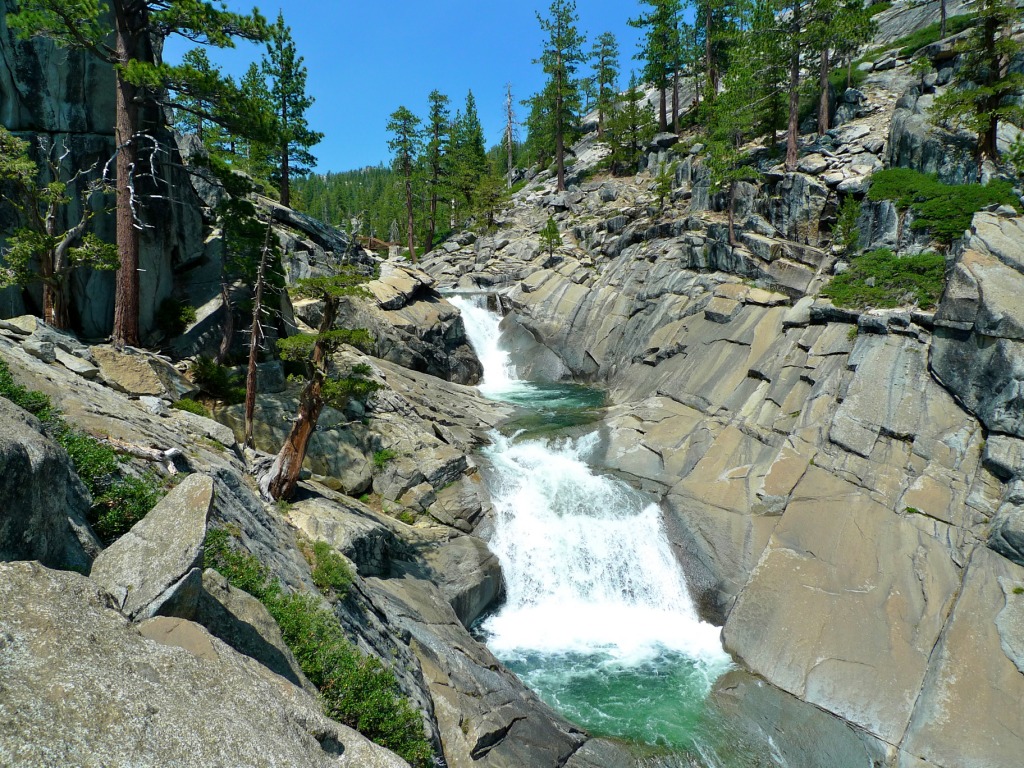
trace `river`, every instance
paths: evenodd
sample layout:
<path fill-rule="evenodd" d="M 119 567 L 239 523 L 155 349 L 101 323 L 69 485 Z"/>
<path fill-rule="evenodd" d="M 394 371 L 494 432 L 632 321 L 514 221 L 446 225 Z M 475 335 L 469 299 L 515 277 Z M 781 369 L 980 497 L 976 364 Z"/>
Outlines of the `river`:
<path fill-rule="evenodd" d="M 619 739 L 660 753 L 686 755 L 702 752 L 700 734 L 705 699 L 715 681 L 731 664 L 720 643 L 720 629 L 699 619 L 681 568 L 672 553 L 658 504 L 617 478 L 594 470 L 592 457 L 598 445 L 597 422 L 604 397 L 600 391 L 575 385 L 520 382 L 501 343 L 500 317 L 484 307 L 482 297 L 466 295 L 448 297 L 461 310 L 468 337 L 486 371 L 480 389 L 485 396 L 527 407 L 528 415 L 492 436 L 492 444 L 483 449 L 486 476 L 495 511 L 494 533 L 489 544 L 501 561 L 506 588 L 506 601 L 476 628 L 494 654 L 556 710 L 596 735 Z"/>

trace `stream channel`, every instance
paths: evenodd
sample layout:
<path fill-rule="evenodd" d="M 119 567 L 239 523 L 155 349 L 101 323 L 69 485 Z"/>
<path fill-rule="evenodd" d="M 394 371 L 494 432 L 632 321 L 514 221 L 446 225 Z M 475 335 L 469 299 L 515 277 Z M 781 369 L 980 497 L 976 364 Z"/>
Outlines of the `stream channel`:
<path fill-rule="evenodd" d="M 580 385 L 520 382 L 500 341 L 499 316 L 486 308 L 484 296 L 452 295 L 448 300 L 461 310 L 468 337 L 484 367 L 482 395 L 524 407 L 528 414 L 492 435 L 492 444 L 482 449 L 485 473 L 495 510 L 494 531 L 489 544 L 501 562 L 506 590 L 506 601 L 475 628 L 494 654 L 557 711 L 595 735 L 617 739 L 664 756 L 678 755 L 670 764 L 689 765 L 701 754 L 707 760 L 704 703 L 714 681 L 732 665 L 721 645 L 719 628 L 699 620 L 679 563 L 674 558 L 657 504 L 619 479 L 593 470 L 590 459 L 597 444 L 604 393 Z"/>

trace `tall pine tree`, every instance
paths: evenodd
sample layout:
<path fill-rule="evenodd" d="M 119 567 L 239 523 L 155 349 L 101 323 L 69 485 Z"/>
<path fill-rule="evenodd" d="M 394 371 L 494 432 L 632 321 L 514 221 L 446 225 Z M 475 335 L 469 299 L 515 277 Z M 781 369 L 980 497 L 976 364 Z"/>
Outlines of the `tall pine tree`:
<path fill-rule="evenodd" d="M 426 125 L 426 144 L 423 159 L 425 167 L 428 196 L 428 232 L 424 246 L 424 253 L 428 253 L 433 249 L 437 228 L 438 208 L 443 195 L 447 175 L 446 160 L 450 148 L 451 128 L 449 106 L 449 97 L 434 89 L 429 95 L 429 110 Z"/>
<path fill-rule="evenodd" d="M 578 17 L 574 0 L 552 0 L 547 19 L 536 14 L 542 30 L 547 36 L 539 62 L 548 78 L 543 94 L 548 103 L 546 111 L 554 141 L 554 154 L 556 166 L 557 190 L 565 190 L 565 159 L 566 145 L 576 127 L 580 104 L 580 91 L 575 75 L 578 68 L 584 59 L 582 48 L 586 38 L 577 30 Z"/>
<path fill-rule="evenodd" d="M 590 53 L 596 92 L 596 107 L 598 114 L 598 138 L 603 137 L 606 119 L 613 110 L 618 96 L 619 58 L 619 50 L 617 41 L 613 33 L 605 32 L 598 37 Z"/>
<path fill-rule="evenodd" d="M 255 9 L 250 15 L 228 12 L 218 4 L 201 0 L 20 0 L 17 12 L 7 14 L 8 24 L 24 36 L 46 36 L 62 46 L 84 50 L 115 67 L 116 227 L 120 264 L 116 279 L 113 339 L 116 345 L 139 345 L 139 255 L 143 213 L 142 184 L 135 171 L 143 166 L 142 147 L 152 145 L 145 133 L 142 106 L 156 104 L 165 93 L 188 91 L 191 86 L 199 86 L 188 68 L 157 64 L 156 50 L 163 38 L 176 34 L 194 42 L 220 47 L 232 47 L 235 36 L 259 41 L 266 37 L 266 22 Z"/>
<path fill-rule="evenodd" d="M 316 158 L 308 150 L 322 140 L 323 134 L 309 129 L 305 113 L 315 100 L 306 94 L 307 71 L 293 41 L 290 28 L 284 22 L 283 13 L 279 15 L 271 29 L 262 71 L 270 80 L 270 92 L 278 123 L 277 160 L 276 180 L 279 186 L 281 203 L 285 206 L 291 206 L 290 180 L 292 175 L 305 175 L 316 162 Z"/>
<path fill-rule="evenodd" d="M 668 127 L 668 90 L 675 85 L 678 71 L 680 67 L 681 46 L 679 36 L 682 8 L 681 0 L 642 0 L 643 4 L 650 7 L 650 11 L 628 22 L 631 26 L 644 30 L 642 47 L 636 58 L 644 63 L 643 76 L 646 81 L 658 88 L 660 97 L 658 119 L 659 131 L 665 131 Z M 678 104 L 674 104 L 674 111 L 678 111 Z"/>
<path fill-rule="evenodd" d="M 410 259 L 415 263 L 417 259 L 415 251 L 415 235 L 413 181 L 413 172 L 422 144 L 421 122 L 412 112 L 402 105 L 390 117 L 387 127 L 392 136 L 388 143 L 389 148 L 394 154 L 394 167 L 401 175 L 404 185 L 408 244 Z"/>

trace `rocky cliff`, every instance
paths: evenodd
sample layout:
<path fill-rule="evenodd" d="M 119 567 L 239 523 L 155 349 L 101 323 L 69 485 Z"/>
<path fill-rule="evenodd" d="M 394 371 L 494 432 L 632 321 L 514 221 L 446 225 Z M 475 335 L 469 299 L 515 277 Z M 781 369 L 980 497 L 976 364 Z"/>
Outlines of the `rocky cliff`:
<path fill-rule="evenodd" d="M 508 337 L 527 347 L 535 375 L 599 383 L 614 401 L 602 424 L 604 464 L 660 498 L 681 560 L 708 614 L 724 624 L 724 643 L 740 664 L 764 682 L 728 675 L 712 699 L 798 765 L 1014 766 L 1024 746 L 1021 608 L 1024 597 L 1024 560 L 1021 556 L 1021 418 L 1018 284 L 1024 274 L 1024 220 L 1009 209 L 980 213 L 950 256 L 949 283 L 938 309 L 847 310 L 817 296 L 840 262 L 830 245 L 839 195 L 862 195 L 874 171 L 893 164 L 938 173 L 950 181 L 969 181 L 977 173 L 960 137 L 938 130 L 926 117 L 931 98 L 901 58 L 885 54 L 857 92 L 844 94 L 839 128 L 804 137 L 798 173 L 767 166 L 761 184 L 740 186 L 737 245 L 729 245 L 722 196 L 709 193 L 701 146 L 685 136 L 671 150 L 652 145 L 649 165 L 677 163 L 672 202 L 661 211 L 654 196 L 652 174 L 621 181 L 585 172 L 595 154 L 581 144 L 575 178 L 589 177 L 559 194 L 543 173 L 516 196 L 497 233 L 429 259 L 424 267 L 451 289 L 493 289 L 501 294 Z M 918 251 L 929 244 L 885 203 L 865 204 L 859 221 L 862 246 Z M 559 222 L 565 244 L 550 255 L 540 249 L 538 232 L 550 214 Z M 774 717 L 787 722 L 814 720 L 816 736 L 770 724 Z M 843 745 L 829 756 L 818 740 L 823 732 Z M 924 54 L 942 60 L 941 46 Z"/>

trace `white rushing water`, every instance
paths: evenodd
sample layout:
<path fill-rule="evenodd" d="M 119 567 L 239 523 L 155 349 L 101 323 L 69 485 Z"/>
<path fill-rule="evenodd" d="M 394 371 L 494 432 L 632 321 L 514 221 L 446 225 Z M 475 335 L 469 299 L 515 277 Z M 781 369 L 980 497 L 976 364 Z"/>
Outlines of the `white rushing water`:
<path fill-rule="evenodd" d="M 490 460 L 489 484 L 496 512 L 495 533 L 489 545 L 501 560 L 508 598 L 500 611 L 485 622 L 489 645 L 499 657 L 517 652 L 558 653 L 600 653 L 625 663 L 639 663 L 665 651 L 674 651 L 721 670 L 728 662 L 719 642 L 719 629 L 698 619 L 681 569 L 672 552 L 663 526 L 660 509 L 619 479 L 594 473 L 587 461 L 599 438 L 596 432 L 576 440 L 523 440 L 495 435 L 494 444 L 485 451 Z M 468 336 L 485 369 L 483 389 L 492 393 L 530 384 L 518 383 L 507 352 L 500 349 L 499 317 L 478 303 L 479 297 L 452 297 L 448 299 L 461 309 Z"/>

